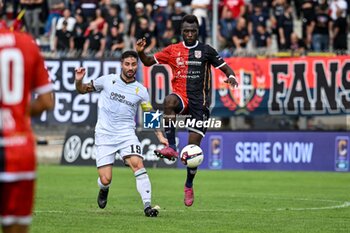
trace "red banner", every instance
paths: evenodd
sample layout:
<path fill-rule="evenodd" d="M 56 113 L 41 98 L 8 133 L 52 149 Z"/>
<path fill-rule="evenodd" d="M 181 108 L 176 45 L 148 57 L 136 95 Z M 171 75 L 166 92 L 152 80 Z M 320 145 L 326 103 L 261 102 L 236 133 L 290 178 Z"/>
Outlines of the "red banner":
<path fill-rule="evenodd" d="M 229 87 L 224 81 L 226 77 L 224 73 L 217 69 L 213 69 L 213 86 L 212 101 L 213 113 L 217 115 L 230 116 L 236 114 L 256 114 L 260 113 L 269 114 L 309 115 L 342 114 L 350 113 L 350 56 L 340 56 L 338 57 L 310 57 L 269 59 L 247 58 L 231 58 L 226 60 L 227 64 L 235 71 L 239 83 L 239 87 L 234 89 Z M 144 85 L 149 88 L 152 101 L 157 107 L 161 108 L 162 101 L 171 91 L 170 82 L 172 78 L 171 68 L 159 65 L 144 68 Z"/>

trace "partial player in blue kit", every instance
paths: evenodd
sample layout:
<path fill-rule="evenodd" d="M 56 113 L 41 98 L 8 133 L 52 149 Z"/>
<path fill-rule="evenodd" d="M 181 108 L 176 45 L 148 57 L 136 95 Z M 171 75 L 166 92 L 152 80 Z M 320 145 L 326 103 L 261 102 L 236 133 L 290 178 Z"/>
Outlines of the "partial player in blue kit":
<path fill-rule="evenodd" d="M 137 189 L 143 202 L 145 215 L 149 217 L 156 217 L 158 214 L 158 210 L 151 207 L 151 184 L 146 170 L 143 164 L 144 157 L 142 153 L 140 142 L 135 133 L 135 117 L 138 107 L 141 106 L 144 112 L 152 110 L 147 89 L 135 79 L 138 61 L 138 54 L 134 51 L 127 51 L 122 54 L 121 61 L 122 71 L 120 76 L 112 74 L 99 77 L 84 85 L 82 81 L 85 74 L 85 68 L 81 67 L 77 68 L 75 72 L 76 90 L 81 94 L 97 91 L 101 92 L 98 102 L 98 117 L 95 130 L 96 164 L 98 169 L 99 177 L 97 182 L 100 189 L 98 197 L 98 204 L 101 209 L 106 207 L 109 188 L 112 180 L 112 170 L 115 159 L 116 153 L 120 155 L 126 165 L 130 166 L 135 176 Z M 155 133 L 160 142 L 168 147 L 168 142 L 161 131 L 156 129 Z"/>

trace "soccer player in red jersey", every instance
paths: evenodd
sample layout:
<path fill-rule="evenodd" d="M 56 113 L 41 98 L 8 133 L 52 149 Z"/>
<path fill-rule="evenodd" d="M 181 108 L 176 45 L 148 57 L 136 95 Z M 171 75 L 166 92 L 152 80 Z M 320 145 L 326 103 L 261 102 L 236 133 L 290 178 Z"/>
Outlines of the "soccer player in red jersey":
<path fill-rule="evenodd" d="M 36 175 L 35 140 L 31 127 L 30 117 L 41 114 L 43 111 L 52 109 L 54 104 L 52 91 L 53 87 L 49 80 L 48 73 L 44 66 L 44 61 L 37 46 L 32 37 L 24 33 L 12 32 L 5 28 L 1 28 L 0 33 L 0 144 L 0 224 L 4 233 L 16 232 L 17 233 L 23 233 L 28 232 L 32 217 L 32 211 L 34 195 L 34 183 Z M 31 93 L 37 93 L 38 95 L 36 99 L 31 100 Z"/>
<path fill-rule="evenodd" d="M 228 78 L 225 82 L 235 87 L 238 85 L 234 72 L 218 54 L 216 50 L 210 46 L 202 43 L 198 41 L 199 26 L 198 19 L 193 15 L 185 15 L 182 21 L 181 27 L 183 42 L 171 45 L 165 48 L 153 56 L 147 56 L 144 52 L 146 42 L 144 38 L 138 40 L 136 44 L 136 49 L 142 62 L 146 66 L 150 66 L 154 64 L 167 64 L 171 67 L 173 75 L 172 84 L 173 92 L 165 98 L 164 105 L 164 118 L 168 126 L 173 124 L 168 124 L 168 122 L 176 120 L 176 114 L 188 114 L 197 121 L 204 121 L 209 118 L 209 114 L 211 83 L 211 76 L 210 67 L 211 65 L 225 73 Z M 178 153 L 176 152 L 175 137 L 175 127 L 166 127 L 165 131 L 170 147 L 166 147 L 161 150 L 156 150 L 155 154 L 160 157 L 164 157 L 169 159 L 178 158 Z M 184 202 L 186 206 L 191 206 L 194 200 L 193 193 L 193 180 L 196 174 L 197 168 L 187 168 L 187 177 L 184 189 L 185 193 L 185 197 Z M 206 127 L 194 127 L 189 129 L 189 138 L 188 143 L 200 146 L 201 141 L 206 131 Z"/>

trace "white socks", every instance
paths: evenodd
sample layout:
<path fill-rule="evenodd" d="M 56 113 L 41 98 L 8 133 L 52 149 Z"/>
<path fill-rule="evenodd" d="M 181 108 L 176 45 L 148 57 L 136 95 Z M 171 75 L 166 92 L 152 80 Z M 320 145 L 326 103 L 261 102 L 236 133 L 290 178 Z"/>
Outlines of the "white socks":
<path fill-rule="evenodd" d="M 136 177 L 136 184 L 137 190 L 139 193 L 141 197 L 145 208 L 151 205 L 151 185 L 147 172 L 145 168 L 141 168 L 134 173 L 135 179 Z M 103 185 L 99 177 L 97 180 L 98 185 L 100 189 L 105 190 L 109 188 L 110 184 L 106 186 L 107 185 Z"/>
<path fill-rule="evenodd" d="M 97 182 L 100 189 L 105 190 L 109 188 L 110 184 L 106 186 L 102 184 L 101 179 L 100 181 L 100 177 L 99 176 Z"/>
<path fill-rule="evenodd" d="M 136 179 L 136 183 L 137 189 L 141 197 L 145 208 L 151 205 L 151 185 L 147 172 L 145 168 L 141 168 L 134 173 Z"/>

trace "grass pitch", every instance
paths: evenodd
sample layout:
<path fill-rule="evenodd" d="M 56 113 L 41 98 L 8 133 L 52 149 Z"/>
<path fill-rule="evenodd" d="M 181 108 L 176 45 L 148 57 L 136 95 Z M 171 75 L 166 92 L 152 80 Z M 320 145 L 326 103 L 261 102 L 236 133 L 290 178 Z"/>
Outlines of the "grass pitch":
<path fill-rule="evenodd" d="M 203 233 L 220 232 L 228 233 L 235 232 L 294 232 L 350 232 L 350 173 L 293 172 L 239 171 L 199 171 L 195 181 L 195 201 L 193 206 L 189 208 L 183 205 L 183 188 L 186 171 L 173 169 L 148 169 L 153 191 L 153 205 L 161 206 L 160 215 L 156 218 L 148 218 L 144 216 L 142 203 L 136 188 L 134 176 L 129 168 L 114 168 L 113 180 L 109 195 L 107 207 L 103 210 L 99 209 L 96 202 L 98 192 L 96 167 L 39 166 L 34 219 L 31 228 L 31 233 L 109 233 L 126 232 L 135 233 L 139 232 L 166 233 L 199 232 Z"/>

